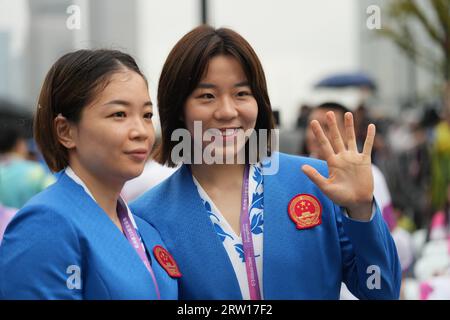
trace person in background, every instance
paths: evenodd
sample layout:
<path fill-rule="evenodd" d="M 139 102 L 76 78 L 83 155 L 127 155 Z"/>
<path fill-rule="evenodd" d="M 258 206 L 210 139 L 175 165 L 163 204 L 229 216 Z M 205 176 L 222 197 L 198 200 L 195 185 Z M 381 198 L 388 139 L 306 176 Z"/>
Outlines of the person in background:
<path fill-rule="evenodd" d="M 306 129 L 308 125 L 308 121 L 309 115 L 311 111 L 311 107 L 310 106 L 306 104 L 302 104 L 300 108 L 299 113 L 296 124 L 296 127 L 297 129 L 306 130 Z"/>
<path fill-rule="evenodd" d="M 372 172 L 374 180 L 374 196 L 380 208 L 383 217 L 396 244 L 397 249 L 402 268 L 403 276 L 404 276 L 412 264 L 414 260 L 411 235 L 405 230 L 401 228 L 397 225 L 396 217 L 394 212 L 391 195 L 384 175 L 378 167 L 372 164 Z M 325 102 L 313 108 L 309 116 L 309 122 L 316 120 L 324 127 L 327 134 L 330 134 L 326 118 L 326 114 L 331 111 L 335 114 L 339 130 L 343 135 L 345 131 L 344 114 L 350 110 L 339 103 L 331 101 Z M 325 159 L 318 144 L 311 127 L 309 126 L 306 133 L 305 149 L 311 157 Z M 354 298 L 347 288 L 343 287 L 341 294 L 341 299 L 350 299 Z"/>
<path fill-rule="evenodd" d="M 372 163 L 372 172 L 374 180 L 374 195 L 376 199 L 385 220 L 390 230 L 392 230 L 395 226 L 395 219 L 393 211 L 391 196 L 386 181 L 382 172 Z M 339 103 L 331 101 L 329 102 L 325 102 L 313 108 L 309 115 L 309 123 L 313 120 L 317 120 L 324 128 L 327 135 L 329 135 L 329 129 L 327 123 L 326 116 L 327 112 L 331 111 L 335 114 L 337 121 L 337 125 L 342 135 L 345 131 L 344 116 L 345 113 L 350 111 L 348 108 Z M 309 156 L 323 160 L 324 156 L 321 152 L 320 148 L 312 130 L 311 126 L 307 126 L 305 143 L 306 147 L 305 150 Z"/>
<path fill-rule="evenodd" d="M 432 204 L 435 211 L 442 208 L 446 202 L 447 197 L 446 192 L 447 185 L 450 183 L 450 120 L 443 119 L 435 126 L 434 133 L 435 135 L 432 143 L 431 152 L 431 192 Z"/>
<path fill-rule="evenodd" d="M 450 239 L 450 182 L 446 189 L 446 200 L 441 210 L 438 210 L 433 216 L 429 225 L 427 237 L 427 241 Z M 450 246 L 449 248 L 449 254 L 450 252 Z"/>
<path fill-rule="evenodd" d="M 28 160 L 28 149 L 25 137 L 20 128 L 11 123 L 0 125 L 0 203 L 7 207 L 16 208 L 20 209 L 31 197 L 45 189 L 55 181 L 53 175 L 47 173 L 43 167 L 37 162 Z"/>

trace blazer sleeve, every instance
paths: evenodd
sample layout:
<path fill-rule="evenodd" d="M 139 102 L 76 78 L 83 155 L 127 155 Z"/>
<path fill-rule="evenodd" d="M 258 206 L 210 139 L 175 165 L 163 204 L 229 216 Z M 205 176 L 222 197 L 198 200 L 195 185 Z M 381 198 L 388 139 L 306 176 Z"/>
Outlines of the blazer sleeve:
<path fill-rule="evenodd" d="M 378 205 L 376 205 L 376 212 L 372 219 L 368 222 L 361 222 L 348 218 L 341 207 L 334 204 L 341 248 L 343 265 L 343 280 L 351 292 L 359 299 L 399 299 L 401 280 L 401 268 L 395 244 L 381 214 Z"/>
<path fill-rule="evenodd" d="M 80 246 L 77 234 L 72 224 L 62 215 L 42 206 L 37 205 L 23 208 L 11 222 L 6 230 L 4 238 L 0 248 L 0 299 L 14 300 L 31 299 L 82 299 L 82 261 L 80 253 Z"/>

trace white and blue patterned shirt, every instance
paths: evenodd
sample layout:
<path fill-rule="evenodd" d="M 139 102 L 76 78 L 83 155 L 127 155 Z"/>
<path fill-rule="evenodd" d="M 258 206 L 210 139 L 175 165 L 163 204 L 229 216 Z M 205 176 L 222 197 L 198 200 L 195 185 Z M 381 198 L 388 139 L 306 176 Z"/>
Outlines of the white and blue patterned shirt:
<path fill-rule="evenodd" d="M 217 235 L 222 242 L 232 264 L 238 281 L 242 296 L 244 300 L 249 300 L 250 296 L 242 240 L 241 236 L 236 234 L 227 221 L 205 191 L 197 180 L 193 177 L 194 183 L 205 206 L 206 212 L 210 218 Z M 249 172 L 249 188 L 248 192 L 249 198 L 249 217 L 253 241 L 256 266 L 257 270 L 261 293 L 261 298 L 263 299 L 262 265 L 263 259 L 263 211 L 264 207 L 263 198 L 263 176 L 260 164 L 250 165 Z"/>

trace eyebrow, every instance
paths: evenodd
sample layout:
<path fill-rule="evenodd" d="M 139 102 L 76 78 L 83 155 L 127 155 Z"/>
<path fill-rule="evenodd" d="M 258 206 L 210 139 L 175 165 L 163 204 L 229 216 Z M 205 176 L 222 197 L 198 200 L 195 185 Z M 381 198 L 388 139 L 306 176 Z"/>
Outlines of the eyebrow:
<path fill-rule="evenodd" d="M 117 99 L 119 100 L 113 100 L 108 102 L 104 104 L 104 106 L 109 105 L 118 105 L 129 106 L 132 104 L 128 101 L 124 100 Z M 147 101 L 142 105 L 145 106 L 153 106 L 153 103 L 151 101 Z"/>
<path fill-rule="evenodd" d="M 213 84 L 209 83 L 199 83 L 197 87 L 197 89 L 212 89 L 217 88 L 217 86 Z M 248 81 L 245 81 L 237 83 L 232 87 L 241 87 L 250 86 Z"/>

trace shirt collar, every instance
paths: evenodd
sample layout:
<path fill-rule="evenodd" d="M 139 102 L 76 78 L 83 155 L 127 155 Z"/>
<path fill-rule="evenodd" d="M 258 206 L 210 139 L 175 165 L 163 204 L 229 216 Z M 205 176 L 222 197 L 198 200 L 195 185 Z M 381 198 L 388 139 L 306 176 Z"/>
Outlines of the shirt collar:
<path fill-rule="evenodd" d="M 81 186 L 84 190 L 93 200 L 95 202 L 98 204 L 96 200 L 88 188 L 78 175 L 76 174 L 70 166 L 68 166 L 65 170 L 65 174 L 69 177 L 76 183 Z M 129 208 L 127 203 L 125 202 L 121 196 L 120 197 L 121 202 L 126 206 L 126 207 L 128 214 L 129 217 L 132 222 L 133 225 L 137 230 L 137 226 L 133 216 Z"/>

